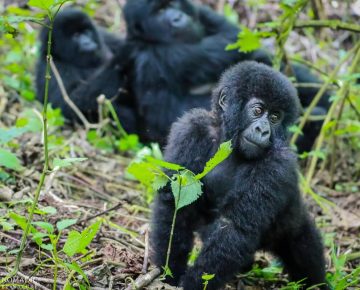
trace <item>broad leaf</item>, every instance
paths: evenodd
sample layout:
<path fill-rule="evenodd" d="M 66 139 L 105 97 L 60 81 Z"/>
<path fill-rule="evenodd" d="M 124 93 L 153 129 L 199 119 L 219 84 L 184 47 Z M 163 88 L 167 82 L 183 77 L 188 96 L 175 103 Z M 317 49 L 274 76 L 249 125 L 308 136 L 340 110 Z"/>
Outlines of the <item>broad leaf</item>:
<path fill-rule="evenodd" d="M 33 222 L 32 224 L 41 228 L 45 230 L 49 233 L 53 233 L 54 232 L 54 228 L 52 224 L 45 222 L 39 221 L 35 221 L 37 222 Z"/>
<path fill-rule="evenodd" d="M 207 162 L 203 171 L 195 176 L 196 179 L 200 179 L 202 178 L 212 170 L 219 164 L 222 162 L 231 154 L 232 150 L 231 141 L 228 141 L 221 144 L 218 150 L 212 158 Z"/>
<path fill-rule="evenodd" d="M 56 223 L 56 226 L 59 231 L 60 231 L 73 225 L 77 222 L 77 219 L 65 219 L 63 220 L 62 220 Z"/>
<path fill-rule="evenodd" d="M 16 156 L 16 155 L 9 151 L 2 148 L 0 148 L 0 167 L 2 166 L 10 169 L 17 170 L 21 170 L 22 168 L 22 167 L 19 160 Z"/>
<path fill-rule="evenodd" d="M 167 162 L 162 160 L 156 159 L 150 156 L 148 156 L 147 155 L 146 160 L 152 164 L 168 169 L 176 171 L 178 171 L 182 169 L 184 169 L 184 167 L 180 165 L 173 163 Z"/>
<path fill-rule="evenodd" d="M 186 170 L 182 171 L 180 175 L 178 174 L 174 175 L 173 179 L 171 182 L 171 186 L 172 192 L 174 196 L 176 209 L 179 209 L 188 205 L 194 202 L 199 198 L 202 193 L 201 188 L 202 184 L 195 176 L 192 172 Z"/>

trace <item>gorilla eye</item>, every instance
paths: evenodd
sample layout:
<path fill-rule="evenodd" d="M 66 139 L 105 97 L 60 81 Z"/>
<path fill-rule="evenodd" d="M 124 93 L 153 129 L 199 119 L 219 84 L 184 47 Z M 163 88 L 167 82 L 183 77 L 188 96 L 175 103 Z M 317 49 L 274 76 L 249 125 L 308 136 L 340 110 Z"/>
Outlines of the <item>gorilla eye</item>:
<path fill-rule="evenodd" d="M 271 119 L 269 120 L 273 123 L 275 123 L 279 121 L 280 119 L 280 114 L 278 113 L 272 113 L 269 118 Z"/>
<path fill-rule="evenodd" d="M 259 106 L 258 106 L 254 108 L 254 115 L 257 116 L 261 116 L 264 112 L 263 108 Z"/>

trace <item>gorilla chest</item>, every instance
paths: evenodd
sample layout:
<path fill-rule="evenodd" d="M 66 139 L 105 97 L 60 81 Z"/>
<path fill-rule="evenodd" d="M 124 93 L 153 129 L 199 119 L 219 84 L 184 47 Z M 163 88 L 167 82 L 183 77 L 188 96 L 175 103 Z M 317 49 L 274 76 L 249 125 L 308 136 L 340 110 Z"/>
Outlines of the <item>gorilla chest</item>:
<path fill-rule="evenodd" d="M 220 203 L 228 193 L 233 188 L 236 183 L 236 180 L 239 176 L 239 165 L 234 162 L 231 158 L 227 159 L 216 167 L 205 177 L 204 181 L 204 185 L 206 194 L 206 198 L 210 201 L 210 203 L 215 205 Z"/>

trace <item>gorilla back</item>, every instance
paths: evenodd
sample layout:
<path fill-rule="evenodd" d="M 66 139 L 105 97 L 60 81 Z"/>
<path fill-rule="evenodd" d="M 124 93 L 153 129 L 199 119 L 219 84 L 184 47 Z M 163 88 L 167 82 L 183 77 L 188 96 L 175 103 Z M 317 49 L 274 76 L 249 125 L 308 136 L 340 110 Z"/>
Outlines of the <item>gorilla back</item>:
<path fill-rule="evenodd" d="M 196 174 L 200 172 L 222 142 L 232 140 L 233 151 L 229 157 L 206 176 L 203 182 L 203 194 L 196 202 L 178 211 L 176 221 L 170 257 L 170 267 L 174 278 L 167 279 L 169 283 L 183 286 L 185 290 L 203 289 L 201 276 L 205 273 L 216 274 L 209 283 L 207 289 L 214 290 L 220 288 L 236 274 L 247 270 L 252 264 L 255 252 L 260 249 L 269 250 L 280 258 L 293 281 L 304 279 L 303 285 L 308 286 L 322 284 L 321 288 L 326 289 L 325 282 L 323 249 L 320 236 L 305 208 L 299 192 L 296 157 L 289 147 L 288 140 L 288 127 L 293 124 L 297 117 L 299 109 L 299 103 L 296 90 L 285 76 L 267 66 L 253 62 L 243 62 L 224 73 L 217 88 L 214 92 L 212 110 L 195 109 L 187 113 L 172 126 L 165 152 L 165 160 L 185 166 Z M 154 252 L 153 260 L 157 266 L 164 266 L 174 210 L 174 199 L 169 187 L 165 187 L 159 193 L 155 201 L 152 221 L 151 242 Z M 187 257 L 193 246 L 194 231 L 201 231 L 205 224 L 207 234 L 203 238 L 203 246 L 193 267 L 187 267 Z"/>
<path fill-rule="evenodd" d="M 128 94 L 123 94 L 121 88 L 125 89 L 126 83 L 125 73 L 128 60 L 125 42 L 104 31 L 100 32 L 87 15 L 76 9 L 68 8 L 58 14 L 54 22 L 51 52 L 53 60 L 59 72 L 67 92 L 74 103 L 90 121 L 96 121 L 98 116 L 98 106 L 96 98 L 102 93 L 108 98 L 118 97 L 113 103 L 125 128 L 129 130 L 134 130 L 135 118 L 132 106 L 132 100 Z M 41 48 L 37 65 L 36 82 L 37 98 L 42 102 L 44 93 L 46 60 L 48 37 L 48 28 L 44 27 L 40 34 Z M 64 100 L 56 79 L 52 74 L 49 86 L 49 101 L 56 107 L 60 107 L 65 117 L 70 120 L 75 120 L 77 116 Z"/>

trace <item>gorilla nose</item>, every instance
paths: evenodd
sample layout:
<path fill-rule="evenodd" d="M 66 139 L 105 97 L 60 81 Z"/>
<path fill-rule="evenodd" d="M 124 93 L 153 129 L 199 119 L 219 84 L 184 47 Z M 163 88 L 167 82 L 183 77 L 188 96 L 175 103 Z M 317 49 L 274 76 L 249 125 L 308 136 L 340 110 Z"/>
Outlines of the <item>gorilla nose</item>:
<path fill-rule="evenodd" d="M 258 125 L 255 129 L 258 134 L 260 134 L 261 137 L 264 138 L 269 136 L 270 134 L 270 130 L 268 128 L 264 128 L 259 126 Z"/>
<path fill-rule="evenodd" d="M 174 27 L 180 27 L 184 26 L 184 25 L 186 22 L 186 18 L 184 14 L 180 12 L 176 13 L 175 12 L 173 16 L 172 17 L 171 22 Z"/>

